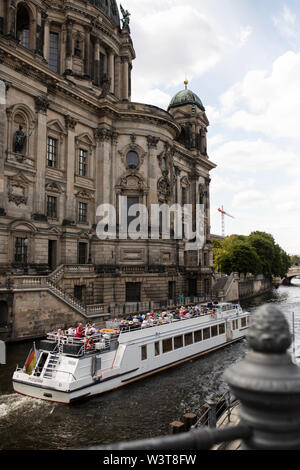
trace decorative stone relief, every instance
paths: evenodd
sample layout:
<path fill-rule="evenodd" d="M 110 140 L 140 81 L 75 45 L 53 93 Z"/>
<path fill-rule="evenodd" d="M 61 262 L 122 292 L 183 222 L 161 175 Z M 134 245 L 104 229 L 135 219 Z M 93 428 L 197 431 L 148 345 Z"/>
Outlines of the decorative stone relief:
<path fill-rule="evenodd" d="M 137 193 L 137 192 L 141 193 L 145 193 L 148 192 L 143 177 L 136 172 L 130 171 L 121 177 L 119 183 L 116 187 L 117 191 L 118 189 L 120 193 L 125 193 L 131 191 Z"/>
<path fill-rule="evenodd" d="M 157 184 L 158 194 L 160 198 L 167 199 L 171 196 L 172 189 L 171 184 L 169 180 L 166 176 L 164 176 L 159 179 Z"/>
<path fill-rule="evenodd" d="M 78 190 L 76 194 L 76 197 L 82 199 L 89 200 L 93 199 L 93 198 L 92 194 L 84 190 Z"/>
<path fill-rule="evenodd" d="M 28 197 L 28 189 L 29 183 L 25 177 L 21 174 L 8 178 L 8 200 L 18 206 L 22 205 L 27 205 Z"/>

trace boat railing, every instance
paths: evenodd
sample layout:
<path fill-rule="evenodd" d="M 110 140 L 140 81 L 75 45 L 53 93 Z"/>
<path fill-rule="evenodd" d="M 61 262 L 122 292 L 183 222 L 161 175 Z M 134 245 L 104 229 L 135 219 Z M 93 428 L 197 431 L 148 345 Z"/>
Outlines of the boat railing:
<path fill-rule="evenodd" d="M 214 320 L 219 320 L 226 319 L 228 315 L 232 315 L 235 309 L 237 315 L 243 313 L 242 309 L 238 308 L 233 308 L 230 310 L 224 311 L 220 311 L 215 307 L 212 309 L 207 309 L 207 312 L 198 312 L 187 318 L 174 318 L 169 321 L 157 322 L 153 325 L 141 326 L 140 322 L 135 325 L 129 325 L 127 324 L 122 327 L 122 325 L 120 322 L 116 323 L 110 322 L 110 326 L 116 329 L 120 328 L 120 335 L 132 332 L 155 327 L 159 327 L 167 324 L 171 324 L 177 322 L 182 322 L 188 320 L 207 316 Z M 211 312 L 215 312 L 212 314 Z"/>
<path fill-rule="evenodd" d="M 97 334 L 81 338 L 77 338 L 73 336 L 69 335 L 61 336 L 58 337 L 56 333 L 48 333 L 47 340 L 49 340 L 56 343 L 55 347 L 52 351 L 52 353 L 60 353 L 76 357 L 79 357 L 93 353 L 97 351 L 100 354 L 106 352 L 111 349 L 111 343 L 116 339 L 116 335 L 109 336 L 102 333 Z M 68 349 L 68 345 L 72 348 L 72 346 L 76 347 L 73 349 Z"/>

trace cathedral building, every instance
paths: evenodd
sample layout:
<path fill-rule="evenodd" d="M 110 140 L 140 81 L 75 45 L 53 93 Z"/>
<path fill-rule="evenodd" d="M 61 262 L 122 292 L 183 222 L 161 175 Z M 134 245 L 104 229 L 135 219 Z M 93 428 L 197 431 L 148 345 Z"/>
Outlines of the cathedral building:
<path fill-rule="evenodd" d="M 106 319 L 128 311 L 175 304 L 177 299 L 210 296 L 213 264 L 210 236 L 210 172 L 215 166 L 207 155 L 207 130 L 209 123 L 201 99 L 187 87 L 175 95 L 166 111 L 155 106 L 131 102 L 131 77 L 135 54 L 130 31 L 130 14 L 121 7 L 122 19 L 115 0 L 0 0 L 0 326 L 12 339 L 40 334 L 52 327 L 67 326 L 69 322 Z M 125 239 L 118 235 L 122 228 L 117 223 L 117 238 L 102 240 L 97 236 L 97 207 L 109 203 L 118 210 L 119 196 L 126 196 L 128 208 L 140 202 L 150 209 L 152 204 L 192 204 L 195 216 L 196 204 L 203 204 L 205 209 L 205 242 L 201 250 L 186 251 L 184 239 Z"/>

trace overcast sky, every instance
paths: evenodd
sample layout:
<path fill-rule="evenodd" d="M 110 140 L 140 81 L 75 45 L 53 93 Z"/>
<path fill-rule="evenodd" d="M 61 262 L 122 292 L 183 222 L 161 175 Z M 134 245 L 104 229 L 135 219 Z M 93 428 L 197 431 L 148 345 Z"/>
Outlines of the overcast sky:
<path fill-rule="evenodd" d="M 211 172 L 211 233 L 221 234 L 221 217 L 217 210 L 221 206 L 236 219 L 226 218 L 226 236 L 235 233 L 248 235 L 251 231 L 259 230 L 271 233 L 279 244 L 290 254 L 300 253 L 300 222 L 299 218 L 300 186 L 300 0 L 124 0 L 122 4 L 131 14 L 131 32 L 137 56 L 133 71 L 133 100 L 158 106 L 165 109 L 176 92 L 184 88 L 183 82 L 186 76 L 189 80 L 189 88 L 199 96 L 205 107 L 210 124 L 208 136 L 208 151 L 210 159 L 219 166 Z"/>

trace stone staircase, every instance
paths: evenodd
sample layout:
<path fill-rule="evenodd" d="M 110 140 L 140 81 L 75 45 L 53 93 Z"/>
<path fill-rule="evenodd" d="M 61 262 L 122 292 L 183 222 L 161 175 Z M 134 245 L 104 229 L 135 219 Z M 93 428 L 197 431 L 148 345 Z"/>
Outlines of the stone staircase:
<path fill-rule="evenodd" d="M 223 277 L 217 280 L 213 288 L 212 293 L 213 297 L 221 301 L 227 302 L 238 301 L 239 297 L 238 285 L 239 277 L 238 273 L 233 273 L 227 277 Z"/>
<path fill-rule="evenodd" d="M 107 310 L 107 306 L 103 304 L 86 305 L 64 290 L 58 285 L 59 281 L 63 278 L 65 273 L 83 273 L 92 272 L 94 266 L 77 266 L 61 265 L 53 272 L 47 276 L 14 276 L 10 278 L 11 289 L 15 291 L 38 290 L 46 289 L 51 292 L 51 293 L 78 313 L 87 318 L 97 318 L 100 316 L 108 315 Z"/>

